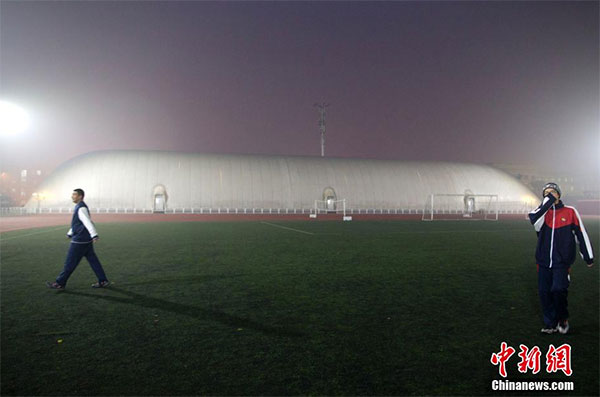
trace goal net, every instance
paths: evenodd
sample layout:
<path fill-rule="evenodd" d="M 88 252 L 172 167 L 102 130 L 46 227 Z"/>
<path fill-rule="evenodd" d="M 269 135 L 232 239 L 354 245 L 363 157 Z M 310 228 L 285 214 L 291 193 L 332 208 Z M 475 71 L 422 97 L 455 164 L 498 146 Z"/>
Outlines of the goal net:
<path fill-rule="evenodd" d="M 445 220 L 498 220 L 498 195 L 494 194 L 431 194 L 427 199 L 423 209 L 422 221 Z"/>
<path fill-rule="evenodd" d="M 337 200 L 331 199 L 327 200 L 315 200 L 314 207 L 311 211 L 310 218 L 316 218 L 320 214 L 343 214 L 343 220 L 351 220 L 351 217 L 346 214 L 346 199 Z"/>

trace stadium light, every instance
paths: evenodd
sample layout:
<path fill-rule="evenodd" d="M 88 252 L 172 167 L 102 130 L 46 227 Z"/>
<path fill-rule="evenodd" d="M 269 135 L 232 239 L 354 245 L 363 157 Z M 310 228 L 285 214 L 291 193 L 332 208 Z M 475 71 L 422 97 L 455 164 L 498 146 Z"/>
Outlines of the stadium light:
<path fill-rule="evenodd" d="M 537 203 L 538 199 L 535 197 L 528 195 L 526 195 L 521 197 L 522 201 L 526 202 L 529 206 L 530 205 Z"/>
<path fill-rule="evenodd" d="M 29 126 L 29 118 L 24 110 L 20 107 L 14 104 L 4 101 L 0 101 L 0 136 L 15 135 L 23 132 Z"/>

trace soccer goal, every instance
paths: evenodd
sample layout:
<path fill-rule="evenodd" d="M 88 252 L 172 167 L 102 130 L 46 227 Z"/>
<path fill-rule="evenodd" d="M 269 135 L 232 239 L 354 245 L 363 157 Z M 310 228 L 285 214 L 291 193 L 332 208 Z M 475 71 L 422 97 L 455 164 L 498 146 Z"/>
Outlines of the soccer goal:
<path fill-rule="evenodd" d="M 422 218 L 423 221 L 443 220 L 485 220 L 498 221 L 498 195 L 494 194 L 431 194 L 427 199 L 424 208 Z"/>
<path fill-rule="evenodd" d="M 343 214 L 343 221 L 351 221 L 353 217 L 346 215 L 346 199 L 337 200 L 331 199 L 326 200 L 315 200 L 314 207 L 311 211 L 310 218 L 316 218 L 320 214 Z"/>

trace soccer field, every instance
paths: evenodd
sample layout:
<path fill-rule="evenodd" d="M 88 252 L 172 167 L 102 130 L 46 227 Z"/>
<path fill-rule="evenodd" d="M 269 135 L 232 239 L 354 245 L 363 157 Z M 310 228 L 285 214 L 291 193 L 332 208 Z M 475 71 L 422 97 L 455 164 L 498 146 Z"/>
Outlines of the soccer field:
<path fill-rule="evenodd" d="M 599 388 L 599 264 L 589 270 L 579 257 L 573 267 L 569 299 L 572 333 L 565 335 L 540 335 L 541 322 L 534 254 L 536 235 L 528 221 L 474 222 L 363 221 L 359 222 L 272 222 L 107 224 L 96 225 L 102 239 L 95 247 L 113 287 L 101 291 L 89 288 L 95 277 L 84 258 L 63 293 L 47 289 L 43 282 L 54 279 L 61 269 L 69 242 L 65 236 L 68 226 L 3 233 L 1 241 L 1 395 L 324 395 L 492 395 L 491 380 L 502 379 L 490 358 L 504 340 L 518 351 L 507 363 L 508 380 L 574 381 L 574 395 L 597 395 Z M 572 346 L 572 377 L 559 373 L 518 374 L 519 345 L 540 346 L 543 360 L 550 343 L 557 347 L 565 342 Z M 595 250 L 599 250 L 599 220 L 585 222 Z"/>

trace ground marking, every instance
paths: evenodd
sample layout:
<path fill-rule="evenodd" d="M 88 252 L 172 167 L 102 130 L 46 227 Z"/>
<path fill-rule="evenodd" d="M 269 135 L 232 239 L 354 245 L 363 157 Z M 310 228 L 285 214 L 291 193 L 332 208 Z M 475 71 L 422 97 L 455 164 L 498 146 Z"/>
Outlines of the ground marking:
<path fill-rule="evenodd" d="M 283 226 L 263 221 L 262 224 L 270 225 L 271 226 L 280 228 L 293 231 L 300 233 L 311 235 L 314 235 L 315 233 L 305 231 L 288 227 Z"/>
<path fill-rule="evenodd" d="M 49 230 L 40 231 L 26 234 L 12 237 L 4 238 L 0 238 L 0 241 L 4 241 L 16 239 L 33 235 L 47 233 L 55 231 L 60 229 L 64 229 L 66 227 L 64 226 L 60 226 Z M 1 237 L 1 233 L 0 235 Z"/>

